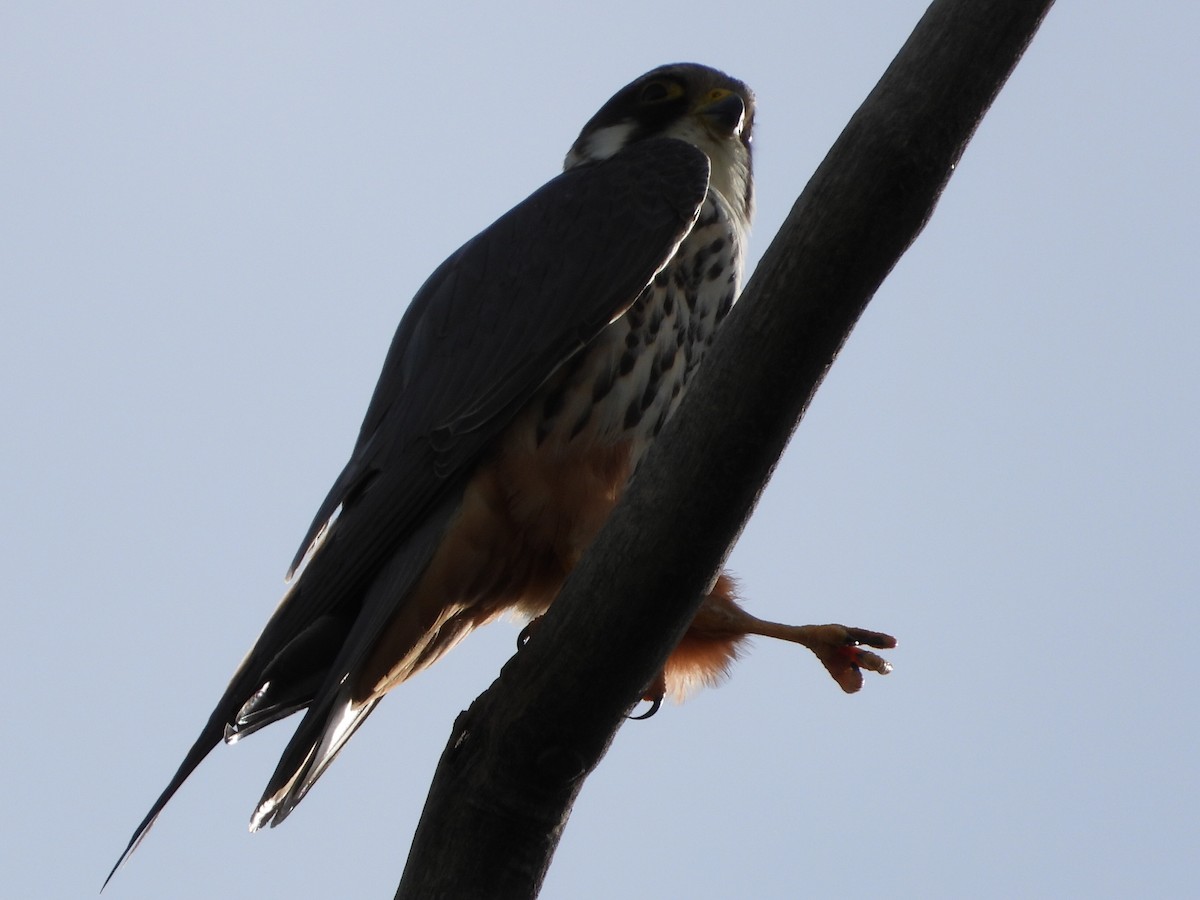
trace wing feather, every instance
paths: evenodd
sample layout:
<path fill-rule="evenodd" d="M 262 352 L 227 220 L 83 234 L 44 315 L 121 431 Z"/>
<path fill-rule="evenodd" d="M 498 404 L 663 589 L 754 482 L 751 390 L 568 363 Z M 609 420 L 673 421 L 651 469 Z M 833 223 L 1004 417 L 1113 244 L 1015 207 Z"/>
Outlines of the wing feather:
<path fill-rule="evenodd" d="M 701 151 L 681 141 L 660 139 L 640 142 L 604 162 L 573 169 L 557 177 L 458 250 L 435 271 L 417 293 L 394 338 L 349 462 L 322 504 L 292 563 L 295 568 L 325 524 L 365 475 L 387 464 L 398 443 L 436 437 L 443 471 L 454 471 L 470 460 L 551 373 L 630 306 L 690 230 L 707 190 L 708 160 Z M 422 471 L 409 482 L 420 490 Z"/>

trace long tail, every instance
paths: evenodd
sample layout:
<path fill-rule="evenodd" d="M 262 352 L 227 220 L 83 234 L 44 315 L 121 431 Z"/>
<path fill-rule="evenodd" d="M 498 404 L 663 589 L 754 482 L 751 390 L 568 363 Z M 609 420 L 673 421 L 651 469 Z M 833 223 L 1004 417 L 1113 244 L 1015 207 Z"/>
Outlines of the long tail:
<path fill-rule="evenodd" d="M 286 748 L 250 821 L 251 831 L 280 824 L 307 793 L 380 700 L 382 695 L 356 700 L 353 696 L 355 678 L 403 603 L 412 601 L 410 596 L 454 517 L 458 514 L 462 494 L 452 492 L 376 576 L 364 599 L 362 609 L 329 672 Z M 425 625 L 411 633 L 411 649 L 428 635 Z"/>
<path fill-rule="evenodd" d="M 295 807 L 378 703 L 378 697 L 356 702 L 350 698 L 351 675 L 371 653 L 376 641 L 423 572 L 461 502 L 461 491 L 449 491 L 393 557 L 372 576 L 361 605 L 353 615 L 346 615 L 340 598 L 328 596 L 331 584 L 348 591 L 345 578 L 326 577 L 306 592 L 305 584 L 312 576 L 312 563 L 288 591 L 254 647 L 242 661 L 217 705 L 175 774 L 136 829 L 103 885 L 107 884 L 144 839 L 160 813 L 199 764 L 222 739 L 232 742 L 302 708 L 309 707 L 286 749 L 250 824 L 253 831 L 267 823 L 278 824 Z"/>
<path fill-rule="evenodd" d="M 135 830 L 126 847 L 105 880 L 101 892 L 118 870 L 138 847 L 163 809 L 186 780 L 202 761 L 222 739 L 224 733 L 226 716 L 222 705 L 218 705 L 171 780 Z"/>
<path fill-rule="evenodd" d="M 303 627 L 310 615 L 294 584 L 251 651 L 244 657 L 205 725 L 170 781 L 136 829 L 105 881 L 105 886 L 141 843 L 161 812 L 191 774 L 222 739 L 231 742 L 308 705 L 316 693 L 317 673 L 325 670 L 339 648 L 348 628 L 343 621 L 331 616 L 323 616 Z"/>

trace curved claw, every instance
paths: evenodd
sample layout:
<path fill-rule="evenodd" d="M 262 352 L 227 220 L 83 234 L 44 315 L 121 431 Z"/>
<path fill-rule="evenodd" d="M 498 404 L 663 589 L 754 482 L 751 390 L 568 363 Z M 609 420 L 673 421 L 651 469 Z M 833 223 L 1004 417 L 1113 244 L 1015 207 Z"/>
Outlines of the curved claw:
<path fill-rule="evenodd" d="M 647 688 L 641 700 L 650 702 L 651 706 L 647 711 L 639 715 L 627 715 L 627 719 L 637 721 L 648 719 L 656 714 L 662 706 L 662 702 L 666 692 L 666 686 L 665 673 L 660 672 Z"/>
<path fill-rule="evenodd" d="M 661 707 L 663 699 L 661 695 L 653 698 L 643 698 L 651 701 L 651 707 L 645 712 L 638 715 L 627 715 L 627 719 L 633 721 L 640 721 L 648 719 L 657 713 Z"/>
<path fill-rule="evenodd" d="M 542 616 L 538 616 L 527 623 L 522 629 L 517 638 L 517 649 L 519 650 L 525 646 L 530 640 L 535 629 Z"/>

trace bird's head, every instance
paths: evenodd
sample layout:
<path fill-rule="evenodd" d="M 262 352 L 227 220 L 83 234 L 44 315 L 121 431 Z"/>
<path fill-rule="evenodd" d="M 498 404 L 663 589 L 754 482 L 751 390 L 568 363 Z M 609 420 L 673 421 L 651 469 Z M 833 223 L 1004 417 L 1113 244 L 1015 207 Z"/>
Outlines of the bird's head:
<path fill-rule="evenodd" d="M 674 138 L 692 144 L 707 155 L 711 164 L 710 189 L 720 193 L 728 206 L 744 223 L 748 223 L 753 209 L 751 142 L 754 113 L 754 95 L 745 84 L 715 69 L 697 64 L 671 64 L 654 69 L 618 91 L 588 122 L 566 156 L 565 169 L 606 159 L 634 142 L 651 138 Z"/>

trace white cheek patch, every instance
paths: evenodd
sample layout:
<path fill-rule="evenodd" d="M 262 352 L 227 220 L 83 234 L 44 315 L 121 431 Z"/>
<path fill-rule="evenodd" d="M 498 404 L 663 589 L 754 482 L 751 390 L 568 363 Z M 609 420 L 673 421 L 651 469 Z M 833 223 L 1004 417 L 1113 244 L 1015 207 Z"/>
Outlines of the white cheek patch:
<path fill-rule="evenodd" d="M 625 122 L 604 127 L 591 134 L 581 146 L 571 151 L 566 160 L 566 168 L 586 162 L 593 162 L 607 159 L 615 155 L 627 145 L 635 127 L 633 123 Z"/>

